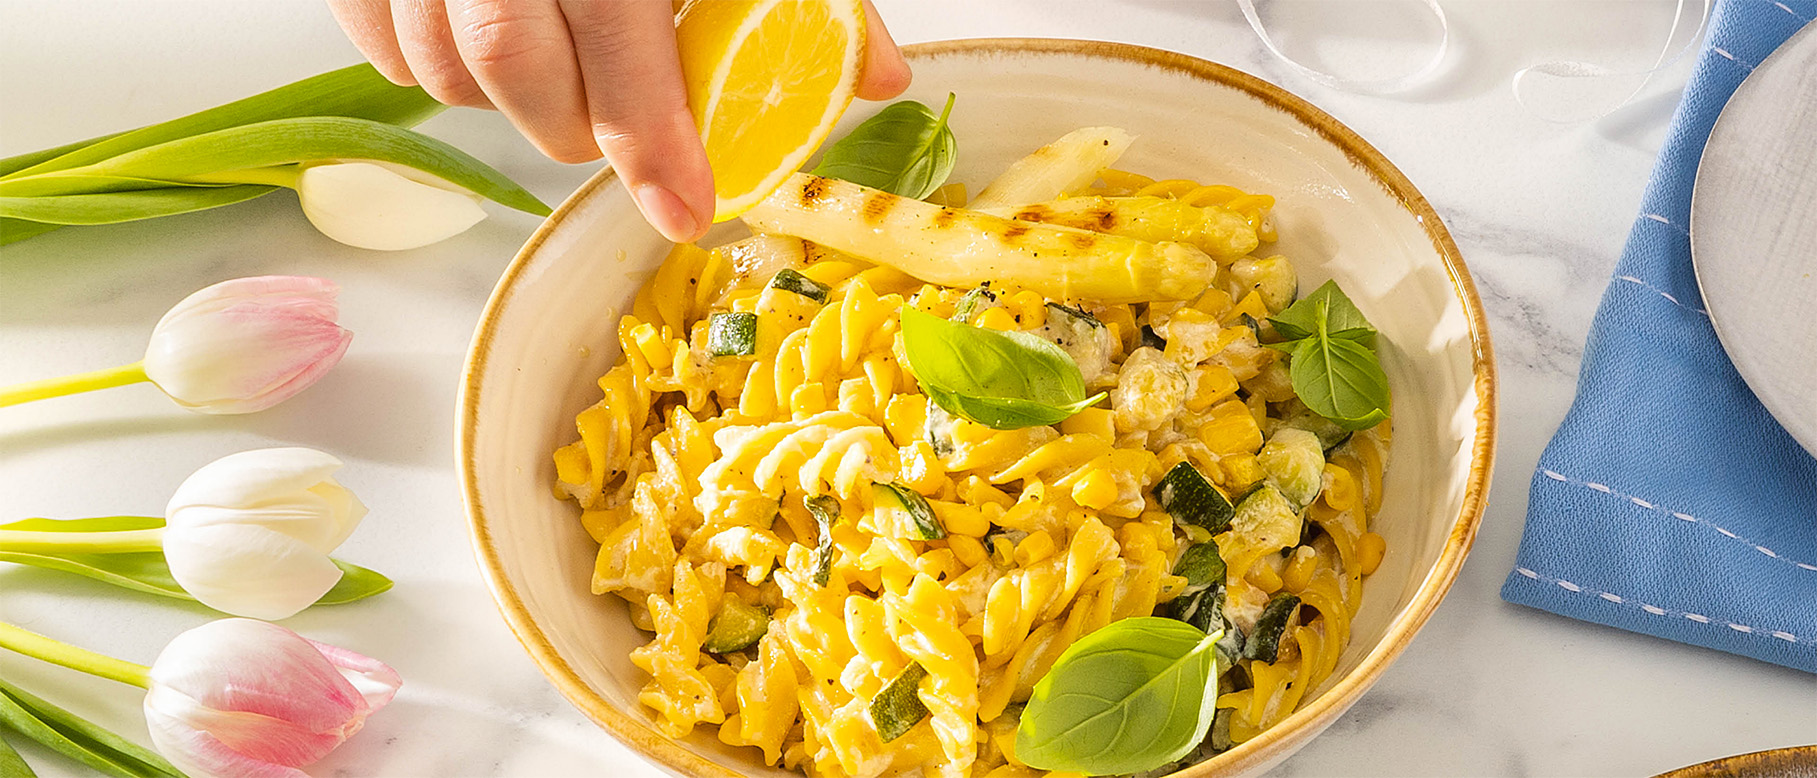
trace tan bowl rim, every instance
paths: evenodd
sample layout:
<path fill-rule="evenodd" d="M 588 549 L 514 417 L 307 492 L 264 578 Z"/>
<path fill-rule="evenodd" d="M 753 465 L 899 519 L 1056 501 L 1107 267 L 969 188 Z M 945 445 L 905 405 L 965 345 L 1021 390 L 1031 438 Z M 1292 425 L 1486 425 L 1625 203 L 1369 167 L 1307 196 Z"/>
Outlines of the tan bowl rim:
<path fill-rule="evenodd" d="M 1170 778 L 1209 778 L 1215 772 L 1240 772 L 1260 767 L 1283 755 L 1290 732 L 1306 727 L 1324 728 L 1353 703 L 1406 647 L 1457 577 L 1480 524 L 1490 483 L 1496 434 L 1497 379 L 1485 314 L 1475 286 L 1456 245 L 1432 206 L 1394 165 L 1347 126 L 1285 89 L 1233 68 L 1183 54 L 1138 45 L 1088 40 L 1028 38 L 978 38 L 911 44 L 902 48 L 911 61 L 956 54 L 993 53 L 1064 54 L 1138 63 L 1166 69 L 1239 90 L 1301 121 L 1367 171 L 1423 225 L 1435 251 L 1440 255 L 1469 322 L 1477 400 L 1475 445 L 1462 506 L 1443 551 L 1410 602 L 1359 666 L 1282 722 L 1235 748 L 1173 774 Z M 584 714 L 648 760 L 691 775 L 737 778 L 739 774 L 701 757 L 595 694 L 555 649 L 507 578 L 493 544 L 487 517 L 479 506 L 472 446 L 478 422 L 479 381 L 489 357 L 489 343 L 511 287 L 558 224 L 582 202 L 616 177 L 608 166 L 577 188 L 538 228 L 508 266 L 482 313 L 464 366 L 457 406 L 457 468 L 475 550 L 482 572 L 509 627 L 552 684 Z"/>

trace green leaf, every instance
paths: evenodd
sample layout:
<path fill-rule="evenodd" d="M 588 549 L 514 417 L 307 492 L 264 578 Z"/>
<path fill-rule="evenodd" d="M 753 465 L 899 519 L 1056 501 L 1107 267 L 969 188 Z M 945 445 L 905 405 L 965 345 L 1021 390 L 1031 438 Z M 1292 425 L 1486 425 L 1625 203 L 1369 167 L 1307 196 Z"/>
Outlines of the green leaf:
<path fill-rule="evenodd" d="M 75 142 L 52 148 L 0 159 L 0 178 L 16 172 L 94 144 L 126 134 L 122 132 Z"/>
<path fill-rule="evenodd" d="M 199 187 L 185 186 L 118 192 L 29 197 L 0 197 L 0 218 L 36 222 L 55 225 L 90 225 L 111 224 L 209 209 L 253 199 L 275 191 L 278 187 L 251 185 Z M 26 235 L 28 237 L 49 230 L 40 230 Z"/>
<path fill-rule="evenodd" d="M 0 561 L 77 574 L 112 585 L 148 594 L 191 601 L 196 600 L 174 580 L 162 553 L 154 552 L 104 554 L 59 554 L 0 551 Z M 166 521 L 160 517 L 118 516 L 67 520 L 33 518 L 0 525 L 0 531 L 63 532 L 101 532 L 142 530 L 163 527 Z M 315 605 L 345 604 L 380 594 L 392 588 L 394 582 L 378 572 L 336 559 L 334 563 L 343 571 L 343 576 Z"/>
<path fill-rule="evenodd" d="M 348 117 L 296 117 L 244 125 L 174 140 L 122 154 L 90 165 L 33 176 L 0 180 L 0 195 L 10 195 L 13 189 L 26 189 L 36 194 L 57 192 L 57 182 L 69 180 L 70 193 L 84 191 L 83 179 L 94 176 L 125 177 L 189 183 L 230 183 L 269 180 L 257 172 L 263 169 L 324 160 L 373 160 L 406 166 L 438 177 L 507 206 L 541 216 L 551 213 L 546 205 L 499 172 L 479 160 L 439 140 L 381 122 Z M 251 174 L 236 179 L 235 173 Z"/>
<path fill-rule="evenodd" d="M 814 175 L 840 179 L 914 199 L 926 198 L 945 182 L 953 169 L 956 153 L 956 140 L 947 122 L 957 96 L 950 93 L 944 110 L 937 117 L 927 106 L 915 101 L 901 101 L 886 107 L 828 148 L 821 162 L 813 171 Z"/>
<path fill-rule="evenodd" d="M 62 228 L 65 225 L 43 223 L 13 218 L 0 217 L 0 246 L 22 241 L 32 237 Z"/>
<path fill-rule="evenodd" d="M 1219 665 L 1214 647 L 1222 631 L 1209 634 L 1180 621 L 1155 616 L 1119 620 L 1091 633 L 1069 647 L 1035 686 L 1021 718 L 1015 748 L 1016 758 L 1037 769 L 1073 771 L 1093 775 L 1117 775 L 1150 770 L 1182 758 L 1204 739 L 1214 718 Z"/>
<path fill-rule="evenodd" d="M 389 82 L 370 65 L 363 63 L 298 81 L 266 92 L 166 122 L 32 154 L 0 160 L 0 176 L 8 178 L 88 165 L 128 152 L 176 140 L 233 127 L 281 119 L 310 116 L 341 116 L 410 127 L 446 109 L 419 87 L 401 87 Z M 27 160 L 31 164 L 16 168 L 11 167 Z M 44 159 L 51 151 L 60 153 Z"/>
<path fill-rule="evenodd" d="M 0 737 L 0 775 L 11 776 L 17 778 L 36 778 L 36 774 L 4 737 Z"/>
<path fill-rule="evenodd" d="M 1309 409 L 1348 430 L 1369 429 L 1387 418 L 1391 397 L 1386 376 L 1374 351 L 1359 341 L 1340 337 L 1314 338 L 1300 340 L 1290 357 L 1290 376 L 1295 392 Z"/>
<path fill-rule="evenodd" d="M 161 756 L 106 729 L 0 680 L 0 724 L 33 739 L 47 747 L 102 773 L 123 778 L 183 778 L 183 774 Z"/>
<path fill-rule="evenodd" d="M 1021 332 L 1000 332 L 947 320 L 906 305 L 900 311 L 904 347 L 912 370 L 931 400 L 950 413 L 996 429 L 1013 429 L 1057 423 L 1104 398 L 1104 393 L 1086 397 L 1081 371 L 1070 356 L 1050 341 Z"/>
<path fill-rule="evenodd" d="M 1368 339 L 1367 345 L 1373 346 L 1374 328 L 1334 281 L 1327 281 L 1311 294 L 1301 299 L 1270 319 L 1279 335 L 1291 341 L 1313 336 L 1317 332 L 1324 331 L 1336 337 L 1359 340 Z"/>

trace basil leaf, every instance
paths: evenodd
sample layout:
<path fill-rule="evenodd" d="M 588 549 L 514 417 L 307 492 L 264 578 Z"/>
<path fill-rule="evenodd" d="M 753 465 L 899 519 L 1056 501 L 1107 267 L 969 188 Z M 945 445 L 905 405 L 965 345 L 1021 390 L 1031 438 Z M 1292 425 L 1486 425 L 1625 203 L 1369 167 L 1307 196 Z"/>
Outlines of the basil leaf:
<path fill-rule="evenodd" d="M 1104 393 L 1086 397 L 1082 374 L 1070 355 L 1048 340 L 1021 332 L 1001 332 L 945 320 L 908 305 L 899 310 L 904 348 L 912 371 L 930 399 L 948 412 L 995 429 L 1006 430 L 1057 423 L 1104 398 Z"/>
<path fill-rule="evenodd" d="M 81 717 L 0 680 L 0 725 L 33 739 L 47 747 L 104 774 L 126 778 L 183 778 L 183 774 L 161 756 Z M 6 765 L 0 758 L 0 768 Z"/>
<path fill-rule="evenodd" d="M 80 575 L 115 586 L 158 596 L 194 601 L 193 597 L 175 581 L 161 552 L 101 554 L 22 552 L 0 550 L 0 561 Z M 103 532 L 154 529 L 165 525 L 162 517 L 116 516 L 65 520 L 33 518 L 0 525 L 0 530 L 40 532 Z M 392 588 L 394 582 L 375 571 L 335 559 L 334 563 L 344 572 L 342 578 L 314 604 L 319 605 L 344 604 L 380 594 Z"/>
<path fill-rule="evenodd" d="M 812 175 L 844 180 L 914 199 L 925 198 L 941 186 L 951 173 L 956 155 L 956 140 L 947 122 L 957 96 L 950 93 L 944 110 L 937 117 L 927 106 L 915 101 L 901 101 L 889 105 L 828 148 Z"/>
<path fill-rule="evenodd" d="M 0 737 L 0 775 L 11 776 L 17 776 L 17 778 L 36 778 L 36 774 L 4 737 Z"/>
<path fill-rule="evenodd" d="M 1296 394 L 1314 412 L 1348 430 L 1360 430 L 1372 427 L 1386 418 L 1391 399 L 1387 379 L 1373 350 L 1355 340 L 1335 337 L 1315 338 L 1300 340 L 1290 357 L 1290 378 Z"/>
<path fill-rule="evenodd" d="M 1204 739 L 1215 717 L 1216 679 L 1221 672 L 1214 648 L 1222 632 L 1209 634 L 1183 622 L 1159 617 L 1139 617 L 1116 621 L 1085 636 L 1066 650 L 1035 687 L 1021 718 L 1014 751 L 1018 759 L 1032 767 L 1053 771 L 1071 771 L 1094 775 L 1116 775 L 1148 771 L 1184 757 Z"/>
<path fill-rule="evenodd" d="M 209 209 L 253 199 L 275 191 L 277 187 L 252 185 L 202 187 L 180 186 L 119 192 L 22 197 L 0 197 L 0 218 L 54 225 L 92 225 L 111 224 Z M 49 231 L 45 229 L 22 229 L 17 231 L 9 222 L 3 243 L 9 243 Z"/>
<path fill-rule="evenodd" d="M 1374 329 L 1354 304 L 1333 281 L 1327 281 L 1311 294 L 1298 301 L 1270 319 L 1279 335 L 1290 340 L 1310 337 L 1322 331 L 1334 336 L 1360 340 L 1369 337 L 1368 345 L 1373 346 Z"/>
<path fill-rule="evenodd" d="M 341 116 L 410 127 L 446 109 L 419 87 L 401 87 L 391 83 L 368 64 L 363 63 L 304 79 L 263 93 L 144 128 L 0 160 L 0 172 L 8 178 L 84 166 L 139 149 L 218 130 L 272 120 L 310 116 Z"/>

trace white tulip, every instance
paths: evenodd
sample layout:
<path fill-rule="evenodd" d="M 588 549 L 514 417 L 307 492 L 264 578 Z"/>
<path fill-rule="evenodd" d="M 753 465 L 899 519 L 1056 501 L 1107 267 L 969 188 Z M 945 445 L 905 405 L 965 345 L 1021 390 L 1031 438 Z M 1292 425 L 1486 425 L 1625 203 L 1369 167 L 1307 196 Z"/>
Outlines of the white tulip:
<path fill-rule="evenodd" d="M 274 448 L 242 452 L 224 457 L 196 471 L 178 489 L 167 506 L 163 548 L 173 578 L 190 594 L 205 605 L 231 614 L 269 620 L 287 618 L 317 601 L 339 581 L 343 574 L 328 555 L 350 535 L 367 511 L 357 498 L 330 476 L 343 463 L 328 454 L 308 448 Z"/>
<path fill-rule="evenodd" d="M 485 218 L 480 196 L 444 180 L 407 167 L 362 161 L 340 161 L 307 166 L 300 172 L 295 186 L 303 212 L 316 229 L 334 240 L 357 247 L 378 250 L 403 250 L 431 244 L 459 234 Z"/>

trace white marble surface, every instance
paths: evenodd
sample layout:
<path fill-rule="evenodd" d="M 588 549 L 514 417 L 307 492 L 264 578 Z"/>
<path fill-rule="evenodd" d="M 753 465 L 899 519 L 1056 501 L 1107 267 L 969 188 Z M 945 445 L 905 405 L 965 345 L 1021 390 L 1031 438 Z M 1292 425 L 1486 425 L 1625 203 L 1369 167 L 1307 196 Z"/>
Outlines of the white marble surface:
<path fill-rule="evenodd" d="M 1264 51 L 1231 3 L 1178 0 L 877 0 L 900 40 L 1008 35 L 1101 38 L 1174 49 L 1261 74 L 1320 105 L 1383 150 L 1429 197 L 1450 226 L 1485 298 L 1502 372 L 1502 437 L 1491 504 L 1471 560 L 1435 617 L 1374 689 L 1327 733 L 1276 770 L 1276 776 L 1646 775 L 1728 754 L 1817 741 L 1817 677 L 1503 604 L 1496 592 L 1515 555 L 1534 461 L 1571 400 L 1584 332 L 1625 237 L 1687 67 L 1669 68 L 1633 105 L 1597 122 L 1562 127 L 1529 117 L 1512 101 L 1506 82 L 1518 66 L 1561 57 L 1634 68 L 1651 60 L 1674 6 L 1664 0 L 1449 2 L 1454 47 L 1434 81 L 1396 99 L 1341 94 L 1293 77 Z M 64 231 L 0 250 L 0 385 L 136 360 L 156 317 L 188 292 L 227 277 L 283 272 L 327 276 L 343 285 L 344 323 L 357 334 L 345 362 L 313 389 L 271 412 L 229 419 L 186 414 L 145 386 L 0 410 L 0 518 L 159 513 L 172 488 L 197 466 L 236 450 L 275 445 L 319 446 L 348 460 L 344 478 L 373 510 L 340 555 L 394 576 L 396 590 L 368 603 L 311 610 L 286 625 L 387 660 L 407 679 L 402 695 L 349 744 L 310 771 L 317 776 L 649 776 L 657 773 L 583 718 L 547 685 L 500 620 L 472 559 L 453 468 L 452 419 L 457 375 L 472 327 L 494 281 L 536 220 L 504 210 L 465 235 L 427 249 L 388 255 L 340 247 L 310 230 L 286 193 L 249 204 L 151 223 Z M 0 156 L 164 119 L 358 60 L 317 0 L 5 0 L 0 3 Z M 0 569 L 0 618 L 119 656 L 149 662 L 169 637 L 210 617 L 204 610 L 111 592 L 75 579 Z M 1288 50 L 1333 65 L 1386 69 L 1423 60 L 1426 30 L 1408 2 L 1278 2 Z M 454 110 L 423 128 L 493 163 L 553 204 L 592 171 L 543 161 L 496 115 Z M 0 655 L 0 673 L 143 740 L 133 690 Z M 43 776 L 80 775 L 68 761 L 26 747 Z"/>

